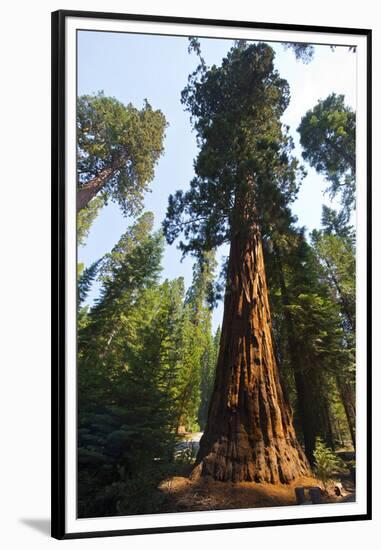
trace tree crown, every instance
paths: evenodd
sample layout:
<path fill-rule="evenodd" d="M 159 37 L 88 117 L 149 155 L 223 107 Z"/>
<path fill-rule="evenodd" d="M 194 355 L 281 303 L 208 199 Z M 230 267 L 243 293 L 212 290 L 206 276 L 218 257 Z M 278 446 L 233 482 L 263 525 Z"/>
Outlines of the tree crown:
<path fill-rule="evenodd" d="M 298 128 L 303 149 L 302 155 L 317 172 L 323 175 L 330 184 L 329 191 L 332 197 L 338 194 L 341 195 L 343 206 L 348 212 L 354 204 L 355 198 L 355 172 L 356 168 L 355 139 L 356 116 L 352 109 L 345 105 L 344 96 L 333 93 L 323 100 L 319 100 L 317 104 L 304 115 Z"/>
<path fill-rule="evenodd" d="M 289 88 L 287 82 L 280 77 L 273 64 L 274 52 L 267 44 L 236 45 L 228 53 L 220 67 L 214 65 L 208 69 L 202 63 L 190 77 L 187 87 L 182 91 L 182 102 L 190 113 L 200 150 L 194 164 L 195 174 L 188 191 L 178 191 L 169 197 L 167 216 L 163 226 L 166 239 L 170 244 L 182 233 L 186 239 L 178 244 L 183 253 L 191 252 L 198 255 L 204 250 L 209 250 L 229 240 L 235 232 L 252 227 L 253 223 L 259 224 L 263 232 L 279 214 L 279 210 L 295 198 L 301 173 L 296 160 L 292 155 L 293 143 L 280 119 L 289 102 Z"/>
<path fill-rule="evenodd" d="M 78 188 L 84 186 L 106 168 L 113 168 L 113 173 L 102 189 L 101 194 L 105 201 L 111 199 L 120 205 L 125 214 L 133 214 L 141 209 L 143 194 L 147 189 L 148 183 L 154 178 L 154 167 L 163 151 L 163 142 L 166 120 L 160 110 L 153 110 L 147 100 L 141 111 L 131 104 L 125 105 L 113 97 L 105 97 L 102 92 L 95 95 L 83 95 L 78 98 L 77 109 L 77 152 Z"/>

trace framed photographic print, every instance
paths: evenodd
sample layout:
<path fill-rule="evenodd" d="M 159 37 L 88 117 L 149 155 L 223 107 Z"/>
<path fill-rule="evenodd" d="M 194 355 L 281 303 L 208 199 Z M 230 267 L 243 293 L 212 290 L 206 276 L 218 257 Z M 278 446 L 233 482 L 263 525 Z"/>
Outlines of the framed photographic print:
<path fill-rule="evenodd" d="M 370 423 L 371 368 L 370 347 L 371 30 L 58 10 L 52 16 L 52 253 L 53 259 L 52 360 L 52 535 L 60 539 L 98 536 L 356 520 L 371 518 Z"/>

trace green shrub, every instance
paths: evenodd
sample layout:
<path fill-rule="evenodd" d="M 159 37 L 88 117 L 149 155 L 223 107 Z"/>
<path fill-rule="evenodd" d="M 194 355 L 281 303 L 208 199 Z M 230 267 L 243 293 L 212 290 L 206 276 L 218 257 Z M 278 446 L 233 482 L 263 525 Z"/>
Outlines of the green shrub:
<path fill-rule="evenodd" d="M 313 454 L 315 461 L 315 472 L 317 476 L 323 483 L 324 487 L 326 487 L 328 480 L 332 478 L 333 474 L 339 470 L 343 467 L 343 463 L 329 447 L 319 438 L 317 440 L 315 450 Z"/>

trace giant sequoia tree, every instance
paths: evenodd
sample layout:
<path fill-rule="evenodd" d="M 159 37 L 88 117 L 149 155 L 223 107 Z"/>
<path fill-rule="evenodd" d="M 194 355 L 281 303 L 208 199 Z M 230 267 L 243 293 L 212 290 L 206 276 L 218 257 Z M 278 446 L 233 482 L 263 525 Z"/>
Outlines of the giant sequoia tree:
<path fill-rule="evenodd" d="M 125 214 L 133 214 L 141 209 L 143 195 L 154 176 L 154 167 L 163 150 L 163 140 L 166 123 L 164 115 L 158 110 L 154 111 L 147 101 L 141 111 L 130 104 L 126 106 L 114 98 L 98 94 L 93 96 L 85 95 L 79 97 L 77 105 L 77 167 L 78 173 L 77 196 L 77 212 L 89 206 L 91 200 L 98 197 L 97 208 L 110 199 L 118 203 Z"/>
<path fill-rule="evenodd" d="M 195 176 L 188 192 L 179 191 L 170 197 L 164 229 L 167 240 L 171 243 L 182 233 L 185 238 L 179 245 L 184 253 L 191 252 L 197 256 L 225 242 L 230 243 L 222 328 L 215 383 L 210 404 L 207 423 L 196 462 L 197 471 L 204 475 L 212 475 L 216 480 L 286 482 L 308 472 L 307 462 L 296 438 L 288 405 L 281 386 L 272 342 L 271 321 L 262 246 L 263 233 L 280 217 L 280 212 L 295 195 L 298 185 L 298 165 L 291 155 L 292 143 L 279 120 L 290 100 L 288 83 L 280 77 L 273 65 L 274 51 L 266 44 L 236 46 L 230 51 L 220 67 L 213 66 L 208 69 L 203 65 L 192 75 L 182 95 L 182 101 L 191 113 L 200 149 L 195 165 Z"/>

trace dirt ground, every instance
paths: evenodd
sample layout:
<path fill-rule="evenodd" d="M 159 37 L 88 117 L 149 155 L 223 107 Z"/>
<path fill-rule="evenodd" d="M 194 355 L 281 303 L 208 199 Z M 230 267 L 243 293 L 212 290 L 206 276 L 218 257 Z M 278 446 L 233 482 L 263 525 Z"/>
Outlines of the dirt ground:
<path fill-rule="evenodd" d="M 211 479 L 203 478 L 194 481 L 186 477 L 174 477 L 162 483 L 160 489 L 166 494 L 168 506 L 171 511 L 181 512 L 264 507 L 295 505 L 295 487 L 305 487 L 306 504 L 311 504 L 308 491 L 309 488 L 319 486 L 322 490 L 322 503 L 346 502 L 355 500 L 353 483 L 348 479 L 341 479 L 340 495 L 335 495 L 334 484 L 328 486 L 328 491 L 324 491 L 322 483 L 314 477 L 301 478 L 288 485 L 246 482 L 236 483 L 219 482 Z"/>

